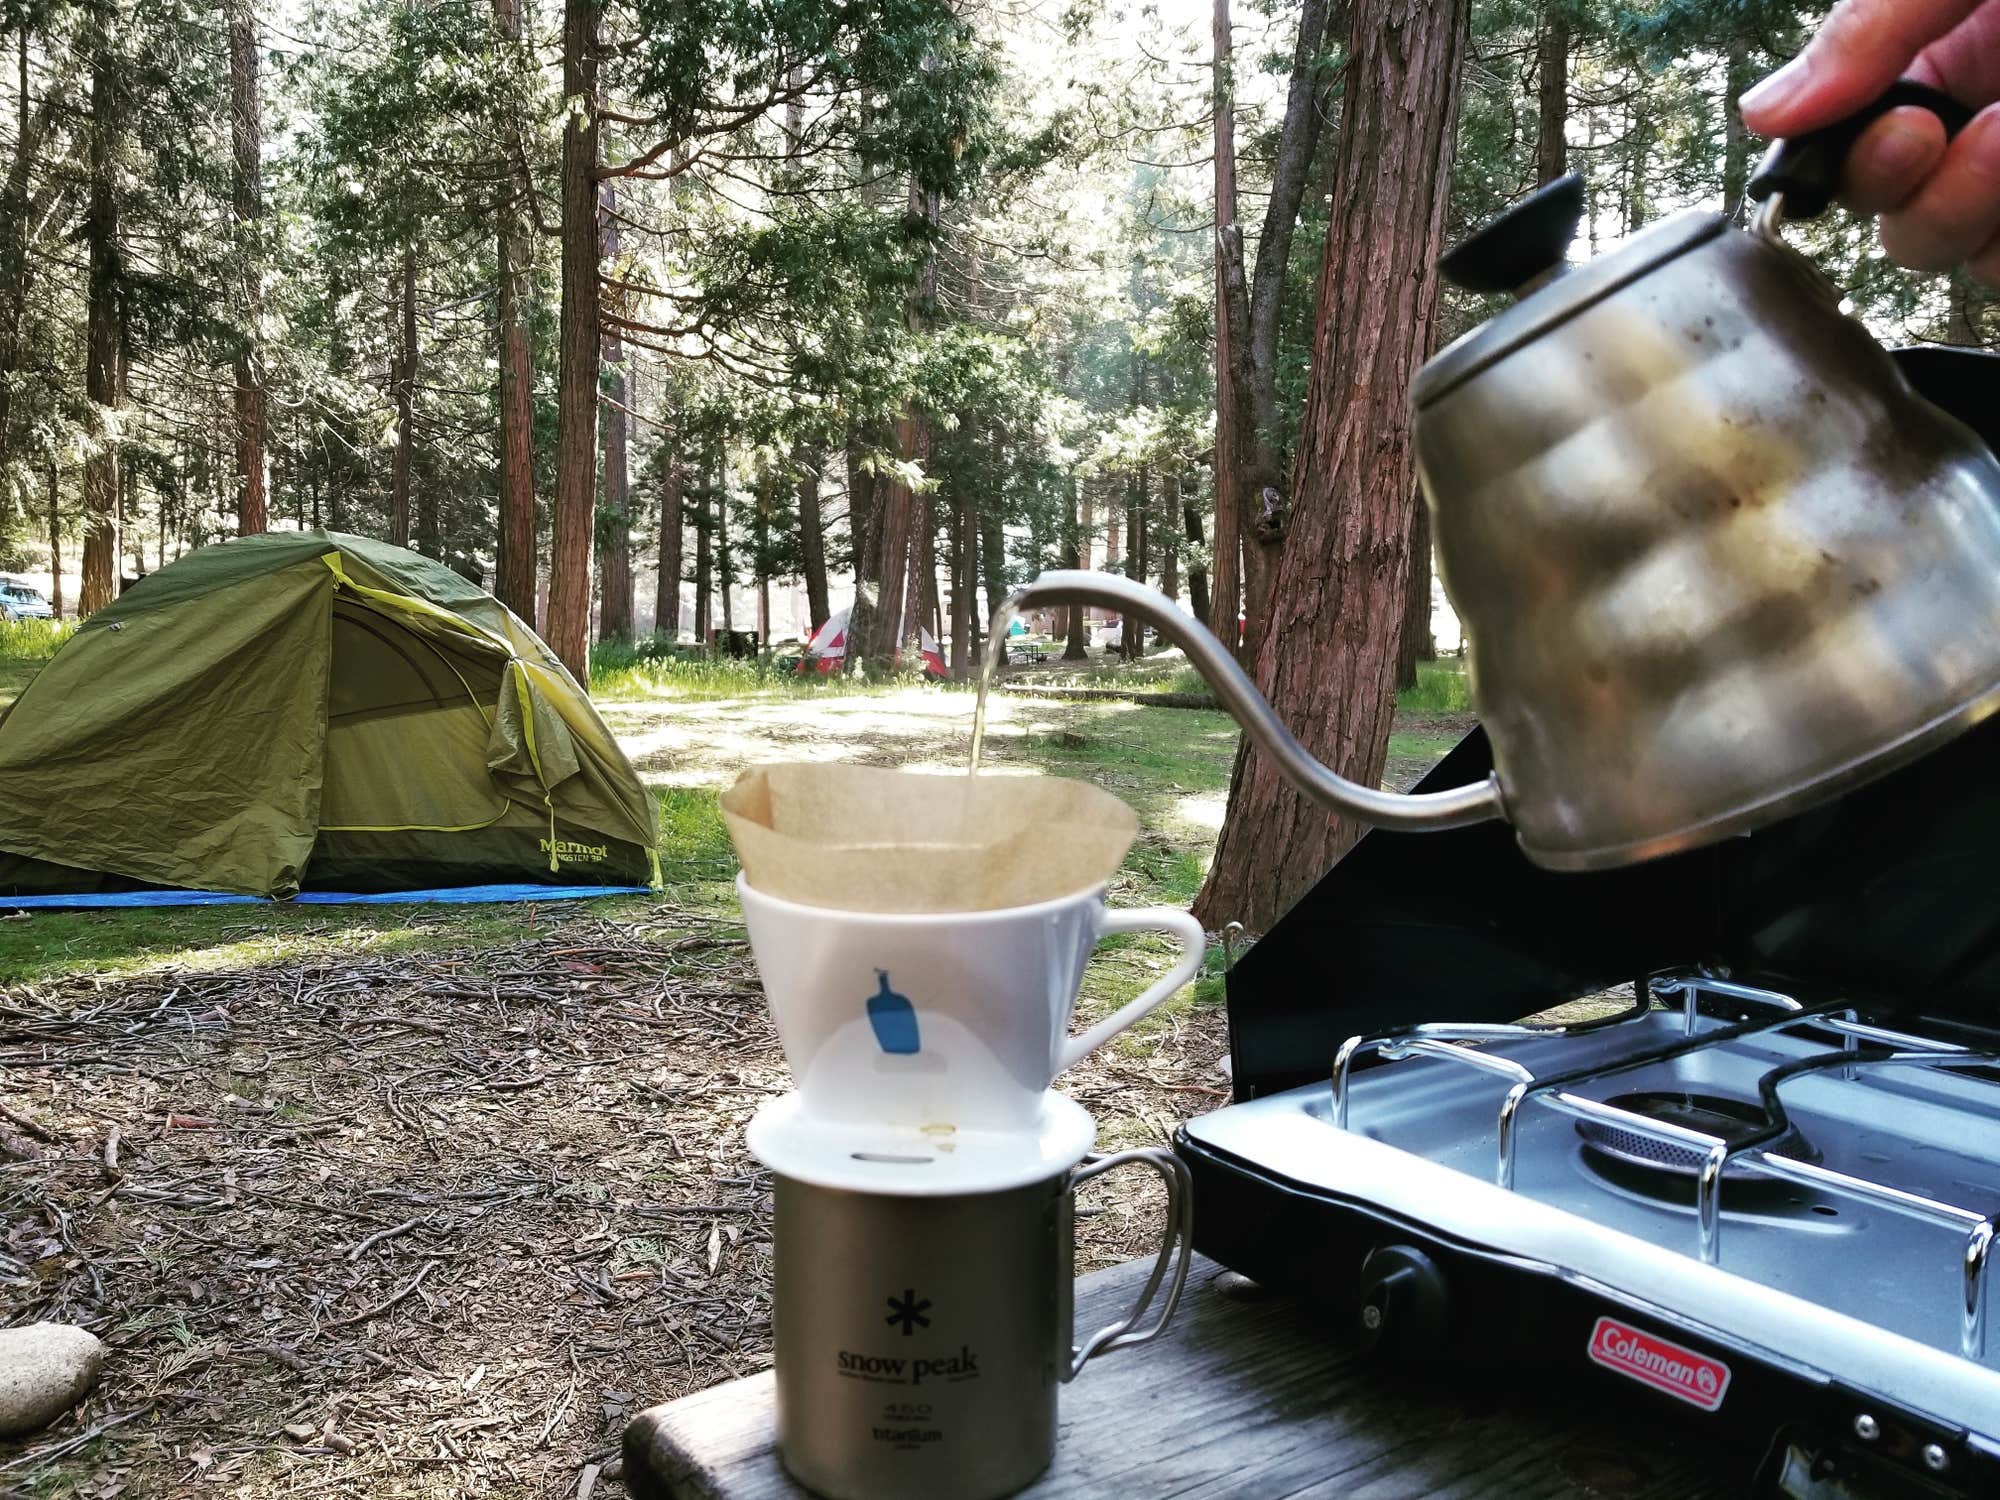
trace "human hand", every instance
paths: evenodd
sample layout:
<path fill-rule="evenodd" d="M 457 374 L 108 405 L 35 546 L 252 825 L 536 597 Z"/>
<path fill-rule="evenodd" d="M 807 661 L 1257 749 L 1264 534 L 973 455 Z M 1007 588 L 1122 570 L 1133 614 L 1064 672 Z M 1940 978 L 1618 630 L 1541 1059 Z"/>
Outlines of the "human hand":
<path fill-rule="evenodd" d="M 1880 215 L 1882 244 L 1893 259 L 1916 270 L 1942 271 L 1963 262 L 1978 279 L 2000 286 L 2000 105 L 2000 0 L 1840 0 L 1801 55 L 1745 93 L 1739 104 L 1746 127 L 1770 137 L 1803 135 L 1857 112 L 1900 76 L 1927 83 L 1982 111 L 1949 145 L 1942 124 L 1926 109 L 1893 109 L 1864 132 L 1848 156 L 1842 199 L 1858 211 Z"/>

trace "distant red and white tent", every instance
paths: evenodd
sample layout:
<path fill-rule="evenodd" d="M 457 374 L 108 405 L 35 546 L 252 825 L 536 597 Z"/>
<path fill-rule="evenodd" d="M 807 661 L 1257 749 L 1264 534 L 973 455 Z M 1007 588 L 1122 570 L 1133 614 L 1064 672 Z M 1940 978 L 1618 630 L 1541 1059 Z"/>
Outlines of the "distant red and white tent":
<path fill-rule="evenodd" d="M 823 674 L 839 671 L 844 662 L 851 609 L 843 609 L 832 614 L 813 634 L 807 643 L 798 669 L 801 673 L 812 668 Z"/>
<path fill-rule="evenodd" d="M 806 645 L 798 671 L 816 670 L 823 674 L 841 670 L 845 660 L 851 608 L 834 612 L 814 633 Z M 928 630 L 920 627 L 918 644 L 926 675 L 943 681 L 949 675 L 940 646 Z"/>
<path fill-rule="evenodd" d="M 920 627 L 919 636 L 919 647 L 926 675 L 939 680 L 947 680 L 949 675 L 940 645 L 928 630 Z"/>

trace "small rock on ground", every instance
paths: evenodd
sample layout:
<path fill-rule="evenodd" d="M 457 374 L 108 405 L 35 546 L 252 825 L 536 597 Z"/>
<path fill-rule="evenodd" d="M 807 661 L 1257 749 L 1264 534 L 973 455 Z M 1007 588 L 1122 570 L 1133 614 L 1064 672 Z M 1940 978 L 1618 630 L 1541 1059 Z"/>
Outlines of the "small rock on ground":
<path fill-rule="evenodd" d="M 0 1331 L 0 1437 L 16 1437 L 41 1430 L 96 1386 L 102 1363 L 104 1349 L 99 1339 L 85 1329 L 58 1323 L 38 1323 Z"/>

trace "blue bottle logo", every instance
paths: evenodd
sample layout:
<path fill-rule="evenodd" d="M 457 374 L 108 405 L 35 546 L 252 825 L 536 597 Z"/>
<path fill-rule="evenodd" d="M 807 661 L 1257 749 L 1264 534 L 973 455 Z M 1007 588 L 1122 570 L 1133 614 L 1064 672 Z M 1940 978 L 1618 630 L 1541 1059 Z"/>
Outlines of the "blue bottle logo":
<path fill-rule="evenodd" d="M 920 1051 L 919 1029 L 914 1006 L 907 997 L 892 990 L 887 970 L 877 970 L 879 990 L 866 1001 L 867 1014 L 880 1048 L 890 1054 L 914 1054 Z"/>

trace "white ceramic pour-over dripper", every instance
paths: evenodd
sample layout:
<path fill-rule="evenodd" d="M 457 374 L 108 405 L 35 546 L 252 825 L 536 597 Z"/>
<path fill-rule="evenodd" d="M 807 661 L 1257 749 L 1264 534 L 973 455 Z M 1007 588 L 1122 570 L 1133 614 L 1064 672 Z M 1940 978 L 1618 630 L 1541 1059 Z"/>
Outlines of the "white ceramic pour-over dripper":
<path fill-rule="evenodd" d="M 884 914 L 805 905 L 761 894 L 739 876 L 737 889 L 755 957 L 804 1112 L 825 1121 L 881 1126 L 1019 1130 L 1036 1126 L 1052 1079 L 1161 1004 L 1196 975 L 1206 944 L 1199 922 L 1178 908 L 1107 911 L 1102 886 L 1028 906 L 952 913 Z M 1183 951 L 1171 970 L 1129 1003 L 1079 1036 L 1068 1036 L 1070 1019 L 1090 954 L 1101 935 L 1154 930 L 1178 938 Z"/>

